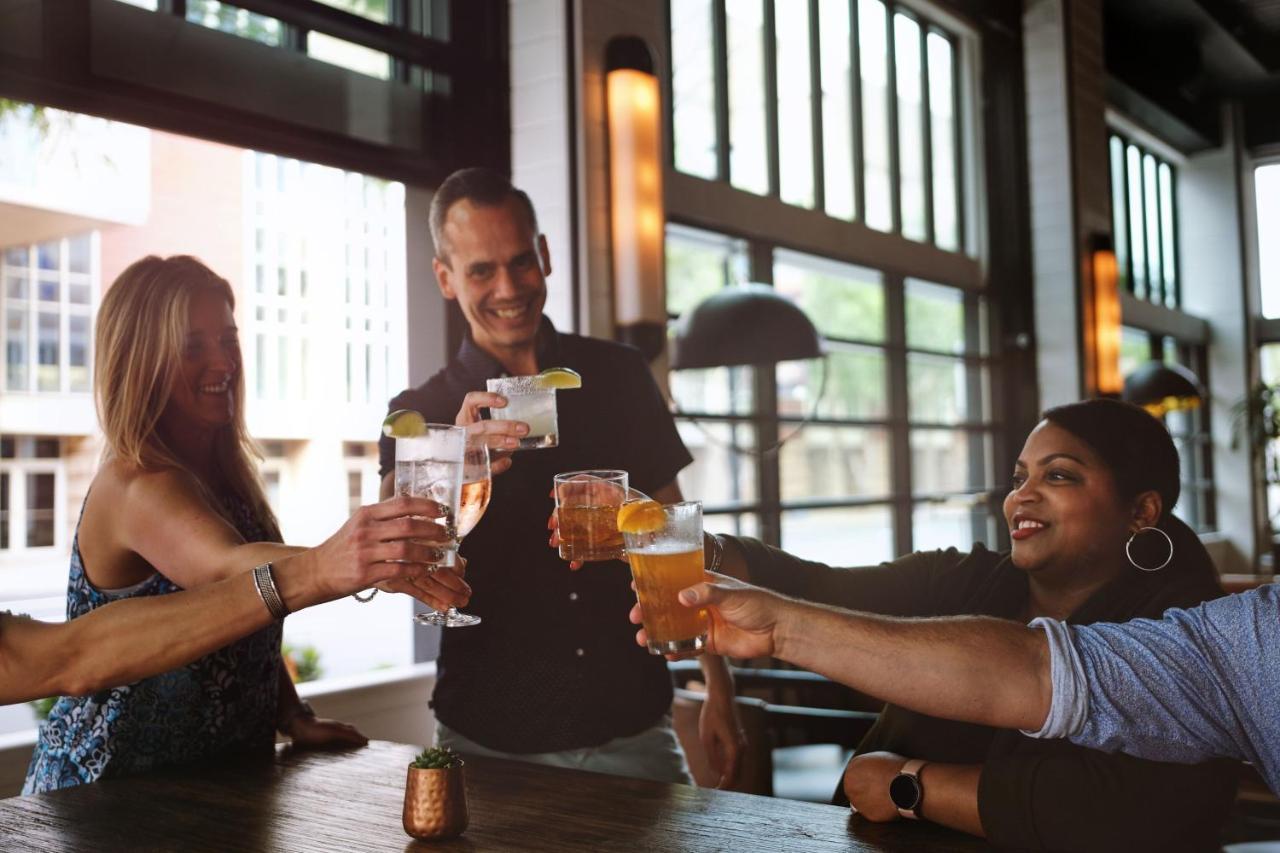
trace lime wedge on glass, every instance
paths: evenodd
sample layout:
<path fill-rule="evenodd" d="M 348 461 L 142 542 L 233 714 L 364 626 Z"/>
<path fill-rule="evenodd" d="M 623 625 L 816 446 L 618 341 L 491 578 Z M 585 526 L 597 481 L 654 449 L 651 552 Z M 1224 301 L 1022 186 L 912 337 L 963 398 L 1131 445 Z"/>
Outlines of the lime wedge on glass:
<path fill-rule="evenodd" d="M 582 387 L 582 380 L 580 374 L 571 369 L 558 367 L 544 370 L 537 374 L 534 384 L 540 389 L 549 390 L 567 390 L 578 389 Z"/>
<path fill-rule="evenodd" d="M 398 438 L 408 438 L 420 436 L 426 433 L 426 423 L 424 418 L 418 411 L 404 409 L 394 411 L 385 418 L 382 425 L 383 434 L 389 437 Z"/>

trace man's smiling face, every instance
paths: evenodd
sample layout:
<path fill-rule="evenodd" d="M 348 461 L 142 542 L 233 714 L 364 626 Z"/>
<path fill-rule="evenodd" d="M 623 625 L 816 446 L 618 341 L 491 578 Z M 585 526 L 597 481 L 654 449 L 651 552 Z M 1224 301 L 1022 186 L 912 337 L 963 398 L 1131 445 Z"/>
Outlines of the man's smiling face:
<path fill-rule="evenodd" d="M 517 198 L 513 196 L 496 205 L 477 205 L 466 198 L 449 207 L 443 230 L 445 246 L 438 247 L 434 267 L 443 296 L 457 301 L 469 325 L 474 342 L 492 355 L 533 346 L 546 299 L 546 276 L 551 270 L 545 239 L 537 233 Z"/>

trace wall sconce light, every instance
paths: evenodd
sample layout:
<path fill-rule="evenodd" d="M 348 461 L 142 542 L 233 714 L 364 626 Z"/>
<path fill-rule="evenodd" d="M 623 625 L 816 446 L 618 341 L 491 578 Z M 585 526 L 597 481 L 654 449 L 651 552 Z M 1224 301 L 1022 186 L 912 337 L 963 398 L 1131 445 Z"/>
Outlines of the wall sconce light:
<path fill-rule="evenodd" d="M 615 337 L 638 347 L 650 360 L 663 351 L 666 339 L 666 315 L 664 277 L 664 212 L 660 95 L 652 54 L 644 40 L 631 35 L 612 38 L 606 49 L 606 87 L 610 176 L 610 200 Z"/>
<path fill-rule="evenodd" d="M 1093 327 L 1094 389 L 1099 396 L 1119 397 L 1125 387 L 1120 372 L 1120 353 L 1122 333 L 1122 316 L 1119 289 L 1117 260 L 1110 237 L 1099 235 L 1091 243 L 1091 260 L 1093 295 Z"/>

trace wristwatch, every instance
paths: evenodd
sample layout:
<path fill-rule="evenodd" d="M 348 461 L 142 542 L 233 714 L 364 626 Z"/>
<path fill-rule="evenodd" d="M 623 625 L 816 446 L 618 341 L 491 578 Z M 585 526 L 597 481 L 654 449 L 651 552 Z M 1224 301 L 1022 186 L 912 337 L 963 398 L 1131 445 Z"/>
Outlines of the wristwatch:
<path fill-rule="evenodd" d="M 924 793 L 919 775 L 926 762 L 919 759 L 913 759 L 906 762 L 898 774 L 891 782 L 889 788 L 890 797 L 902 817 L 916 820 L 920 819 L 919 810 L 922 804 Z"/>

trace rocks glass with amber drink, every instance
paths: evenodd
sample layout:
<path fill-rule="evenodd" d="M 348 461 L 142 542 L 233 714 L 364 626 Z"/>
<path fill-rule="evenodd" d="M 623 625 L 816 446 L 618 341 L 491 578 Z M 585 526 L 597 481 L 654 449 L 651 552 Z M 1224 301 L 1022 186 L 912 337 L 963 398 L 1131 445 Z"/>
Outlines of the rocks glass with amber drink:
<path fill-rule="evenodd" d="M 628 502 L 619 513 L 618 525 L 622 532 L 648 639 L 649 652 L 659 655 L 698 652 L 706 645 L 708 622 L 706 610 L 686 607 L 677 600 L 679 592 L 704 580 L 702 504 L 697 501 L 663 505 L 651 500 Z"/>
<path fill-rule="evenodd" d="M 559 554 L 563 560 L 586 562 L 624 559 L 623 538 L 617 527 L 618 512 L 628 495 L 628 473 L 620 470 L 592 470 L 558 474 L 553 478 L 560 541 Z"/>

